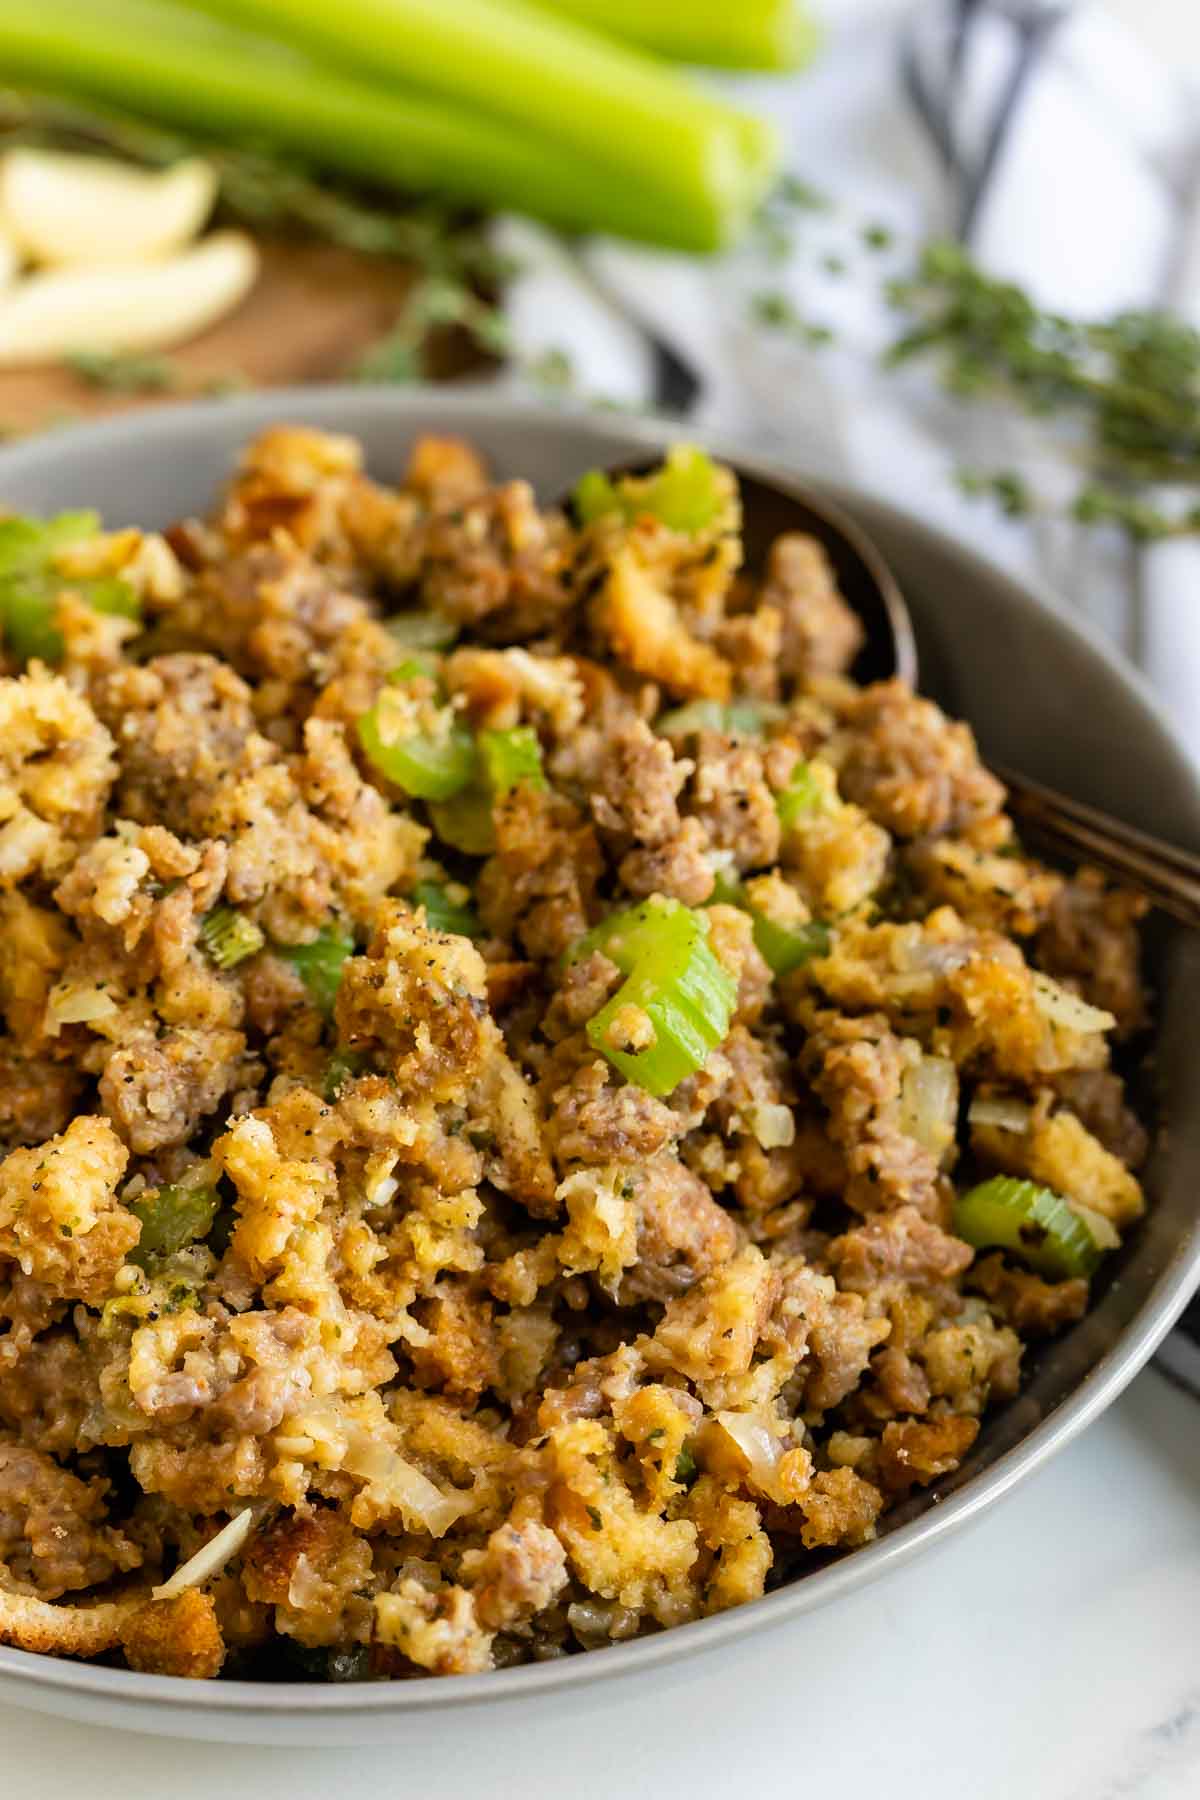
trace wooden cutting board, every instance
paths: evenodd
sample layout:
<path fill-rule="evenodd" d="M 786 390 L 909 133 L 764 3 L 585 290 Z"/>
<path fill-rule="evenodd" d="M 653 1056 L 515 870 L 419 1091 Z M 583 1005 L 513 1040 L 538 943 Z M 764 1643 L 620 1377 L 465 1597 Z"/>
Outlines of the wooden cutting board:
<path fill-rule="evenodd" d="M 395 326 L 415 271 L 400 261 L 366 256 L 330 245 L 270 240 L 261 243 L 264 266 L 253 290 L 237 310 L 203 336 L 166 355 L 179 380 L 169 392 L 118 393 L 94 386 L 61 366 L 0 373 L 0 431 L 17 434 L 46 426 L 201 394 L 226 381 L 268 386 L 339 379 L 350 375 L 363 350 Z"/>

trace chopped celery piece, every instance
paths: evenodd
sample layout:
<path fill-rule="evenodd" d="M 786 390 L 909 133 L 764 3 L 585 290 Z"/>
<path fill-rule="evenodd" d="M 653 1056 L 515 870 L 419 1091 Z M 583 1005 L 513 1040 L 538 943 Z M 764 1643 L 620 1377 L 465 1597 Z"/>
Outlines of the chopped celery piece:
<path fill-rule="evenodd" d="M 484 730 L 479 733 L 478 748 L 483 776 L 492 794 L 497 797 L 507 794 L 524 782 L 538 790 L 545 790 L 547 785 L 543 771 L 541 749 L 536 731 L 531 727 L 525 726 L 506 730 Z"/>
<path fill-rule="evenodd" d="M 354 952 L 354 941 L 333 926 L 322 930 L 314 940 L 305 944 L 275 945 L 276 953 L 291 964 L 301 979 L 314 1005 L 327 1016 L 332 1012 L 342 974 L 344 961 Z"/>
<path fill-rule="evenodd" d="M 765 725 L 773 719 L 783 717 L 784 709 L 774 703 L 747 700 L 724 703 L 711 699 L 693 701 L 664 713 L 656 722 L 656 728 L 663 736 L 680 737 L 708 729 L 727 734 L 760 735 Z"/>
<path fill-rule="evenodd" d="M 438 735 L 417 731 L 391 738 L 387 711 L 382 700 L 359 719 L 356 725 L 361 746 L 373 766 L 389 781 L 411 796 L 432 801 L 446 801 L 469 783 L 475 768 L 475 750 L 470 731 L 453 716 L 443 720 L 444 729 Z"/>
<path fill-rule="evenodd" d="M 389 685 L 402 686 L 419 679 L 428 681 L 440 688 L 439 675 L 435 660 L 430 656 L 415 654 L 408 657 L 389 671 L 386 679 Z"/>
<path fill-rule="evenodd" d="M 677 532 L 696 535 L 714 522 L 724 501 L 718 468 L 702 449 L 680 443 L 670 448 L 662 465 L 648 476 L 622 476 L 615 482 L 601 470 L 590 471 L 579 480 L 572 496 L 576 514 L 583 526 L 616 512 L 630 522 L 648 514 Z"/>
<path fill-rule="evenodd" d="M 189 1244 L 205 1238 L 213 1224 L 220 1202 L 217 1190 L 209 1185 L 189 1186 L 178 1184 L 168 1184 L 152 1190 L 148 1189 L 130 1204 L 130 1209 L 141 1223 L 141 1235 L 129 1259 L 145 1270 L 153 1259 L 171 1256 Z"/>
<path fill-rule="evenodd" d="M 450 647 L 459 636 L 459 626 L 434 612 L 423 610 L 396 614 L 386 620 L 386 628 L 399 647 L 413 651 L 439 651 Z"/>
<path fill-rule="evenodd" d="M 58 574 L 53 563 L 57 552 L 96 534 L 101 528 L 98 515 L 90 511 L 63 513 L 47 521 L 24 516 L 0 519 L 0 614 L 6 646 L 23 662 L 36 657 L 50 663 L 62 659 L 63 639 L 53 623 L 55 603 L 60 592 L 71 591 L 98 612 L 137 619 L 140 605 L 131 585 L 114 577 L 73 578 Z"/>
<path fill-rule="evenodd" d="M 427 924 L 431 930 L 474 938 L 484 935 L 479 920 L 470 906 L 457 904 L 449 899 L 445 887 L 433 882 L 418 883 L 409 896 L 411 904 L 424 907 Z"/>
<path fill-rule="evenodd" d="M 684 1078 L 698 1070 L 727 1033 L 736 998 L 736 984 L 707 943 L 708 919 L 676 902 L 655 895 L 641 905 L 610 917 L 582 939 L 572 956 L 600 948 L 627 977 L 621 988 L 586 1025 L 588 1040 L 627 1078 L 660 1098 L 672 1092 Z M 623 1042 L 630 1024 L 649 1039 L 644 1045 Z"/>
<path fill-rule="evenodd" d="M 746 907 L 752 917 L 754 942 L 775 977 L 785 976 L 814 958 L 827 955 L 830 944 L 829 927 L 822 920 L 813 920 L 801 926 L 789 927 L 777 923 L 753 907 Z"/>
<path fill-rule="evenodd" d="M 774 976 L 784 976 L 815 957 L 827 954 L 830 942 L 829 928 L 822 920 L 813 920 L 794 926 L 779 924 L 750 903 L 742 885 L 724 870 L 716 875 L 713 892 L 706 905 L 722 903 L 737 906 L 752 918 L 754 942 Z"/>
<path fill-rule="evenodd" d="M 777 795 L 776 806 L 779 819 L 785 831 L 791 829 L 801 818 L 814 816 L 827 808 L 828 796 L 815 775 L 810 764 L 802 760 L 795 765 L 787 787 Z"/>
<path fill-rule="evenodd" d="M 368 1066 L 366 1054 L 338 1048 L 332 1055 L 326 1068 L 323 1086 L 323 1097 L 329 1101 L 335 1100 L 346 1081 L 359 1074 Z"/>
<path fill-rule="evenodd" d="M 227 970 L 261 950 L 266 939 L 258 925 L 241 913 L 228 906 L 219 906 L 202 918 L 199 929 L 201 938 L 209 954 L 218 967 Z"/>
<path fill-rule="evenodd" d="M 469 855 L 486 856 L 495 848 L 495 835 L 492 814 L 492 802 L 490 794 L 471 786 L 447 800 L 430 806 L 430 815 L 435 833 L 440 841 Z"/>
<path fill-rule="evenodd" d="M 475 746 L 475 779 L 452 797 L 429 809 L 438 839 L 470 855 L 488 855 L 495 847 L 493 802 L 523 784 L 540 791 L 546 788 L 537 733 L 530 727 L 518 727 L 507 730 L 481 730 Z"/>
<path fill-rule="evenodd" d="M 1089 1227 L 1062 1197 L 1032 1181 L 997 1175 L 981 1183 L 956 1199 L 952 1225 L 957 1235 L 977 1249 L 1007 1249 L 1049 1280 L 1091 1276 L 1100 1262 L 1102 1250 Z"/>

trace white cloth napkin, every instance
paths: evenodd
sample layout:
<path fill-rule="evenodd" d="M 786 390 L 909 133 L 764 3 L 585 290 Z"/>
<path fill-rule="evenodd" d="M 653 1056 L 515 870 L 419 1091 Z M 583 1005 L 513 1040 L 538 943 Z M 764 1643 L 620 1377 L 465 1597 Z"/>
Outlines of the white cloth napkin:
<path fill-rule="evenodd" d="M 1044 305 L 1084 317 L 1169 302 L 1200 325 L 1200 113 L 1193 90 L 1146 54 L 1099 5 L 1054 6 L 1039 0 L 930 0 L 917 6 L 862 0 L 833 25 L 820 61 L 798 77 L 730 81 L 725 85 L 781 123 L 792 168 L 834 205 L 792 215 L 795 248 L 778 261 L 761 242 L 709 263 L 599 239 L 571 249 L 527 222 L 500 221 L 499 239 L 523 264 L 508 297 L 520 363 L 535 367 L 548 351 L 566 351 L 574 373 L 572 401 L 600 398 L 653 409 L 664 348 L 696 376 L 689 421 L 748 448 L 856 481 L 966 538 L 1017 573 L 1041 578 L 1143 664 L 1200 760 L 1200 545 L 1186 540 L 1135 552 L 1117 531 L 1086 531 L 1060 519 L 1008 520 L 989 502 L 967 500 L 954 479 L 961 468 L 1019 468 L 1047 499 L 1067 500 L 1080 478 L 1046 429 L 1001 409 L 961 406 L 943 394 L 928 366 L 884 374 L 879 357 L 898 329 L 882 292 L 889 276 L 903 274 L 928 236 L 956 232 L 981 169 L 989 173 L 968 232 L 972 251 L 988 270 L 1021 282 Z M 753 321 L 755 296 L 784 294 L 802 319 L 832 327 L 837 340 L 823 349 Z M 1025 21 L 1043 14 L 1040 40 L 989 168 L 989 146 L 1020 66 Z M 940 149 L 911 96 L 915 84 L 937 121 Z M 863 229 L 879 223 L 891 233 L 891 247 L 872 250 Z"/>

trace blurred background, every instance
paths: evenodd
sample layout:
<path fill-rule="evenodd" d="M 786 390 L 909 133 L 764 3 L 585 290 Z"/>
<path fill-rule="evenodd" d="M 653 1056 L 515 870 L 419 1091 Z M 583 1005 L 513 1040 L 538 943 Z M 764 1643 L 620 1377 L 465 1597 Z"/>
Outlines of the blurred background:
<path fill-rule="evenodd" d="M 1200 755 L 1200 334 L 1200 10 L 1189 0 L 679 0 L 194 0 L 5 0 L 0 12 L 0 431 L 12 438 L 119 409 L 312 381 L 487 381 L 537 404 L 657 412 L 737 446 L 884 494 L 964 537 L 1080 613 L 1148 671 Z"/>

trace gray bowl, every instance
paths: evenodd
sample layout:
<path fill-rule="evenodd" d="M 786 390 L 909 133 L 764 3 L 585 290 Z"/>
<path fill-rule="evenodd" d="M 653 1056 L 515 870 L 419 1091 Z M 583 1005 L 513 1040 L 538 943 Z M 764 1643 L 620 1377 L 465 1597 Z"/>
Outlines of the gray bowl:
<path fill-rule="evenodd" d="M 907 1561 L 980 1514 L 1092 1421 L 1142 1366 L 1179 1314 L 1200 1275 L 1200 1058 L 1191 1052 L 1192 1021 L 1200 1014 L 1200 940 L 1175 932 L 1159 945 L 1157 1069 L 1169 1132 L 1149 1172 L 1152 1209 L 1116 1262 L 1089 1317 L 1042 1354 L 1021 1397 L 989 1421 L 970 1460 L 949 1482 L 889 1518 L 881 1539 L 736 1611 L 603 1652 L 483 1676 L 346 1686 L 194 1683 L 0 1650 L 0 1697 L 43 1711 L 145 1731 L 245 1742 L 356 1744 L 400 1737 L 422 1715 L 505 1705 L 537 1712 L 563 1690 L 635 1679 L 691 1653 L 731 1646 L 742 1634 L 789 1627 L 800 1636 L 806 1615 Z M 1099 641 L 964 547 L 875 500 L 832 487 L 828 491 L 872 533 L 900 576 L 915 617 L 927 690 L 974 726 L 988 755 L 1200 852 L 1200 783 L 1146 685 Z M 385 479 L 399 474 L 412 438 L 427 431 L 456 431 L 476 441 L 502 476 L 526 475 L 546 498 L 557 495 L 586 467 L 628 459 L 672 436 L 655 424 L 528 410 L 473 394 L 348 388 L 286 391 L 173 408 L 52 435 L 0 453 L 0 508 L 36 511 L 95 505 L 110 523 L 155 526 L 206 508 L 244 439 L 270 422 L 287 421 L 346 431 L 363 439 L 372 471 Z"/>

